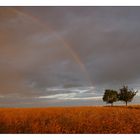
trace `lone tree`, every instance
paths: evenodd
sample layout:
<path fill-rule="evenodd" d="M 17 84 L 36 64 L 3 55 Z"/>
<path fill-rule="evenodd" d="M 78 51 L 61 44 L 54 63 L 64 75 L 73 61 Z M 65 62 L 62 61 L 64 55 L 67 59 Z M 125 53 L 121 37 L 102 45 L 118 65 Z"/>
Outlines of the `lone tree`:
<path fill-rule="evenodd" d="M 132 90 L 128 89 L 128 86 L 123 86 L 120 90 L 119 96 L 119 100 L 122 101 L 124 101 L 126 104 L 127 107 L 127 103 L 132 101 L 134 97 L 138 91 L 134 91 L 132 88 Z"/>
<path fill-rule="evenodd" d="M 112 104 L 110 105 L 113 106 L 113 103 L 117 101 L 118 101 L 118 92 L 114 90 L 106 89 L 104 93 L 103 100 L 105 102 L 108 104 Z"/>

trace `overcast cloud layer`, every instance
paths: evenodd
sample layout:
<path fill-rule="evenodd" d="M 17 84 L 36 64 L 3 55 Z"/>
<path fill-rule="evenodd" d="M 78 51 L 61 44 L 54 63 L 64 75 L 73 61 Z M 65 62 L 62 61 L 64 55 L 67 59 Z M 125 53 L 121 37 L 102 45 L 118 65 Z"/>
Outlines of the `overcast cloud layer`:
<path fill-rule="evenodd" d="M 83 105 L 102 104 L 101 97 L 105 88 L 113 88 L 118 89 L 123 85 L 127 85 L 131 88 L 140 89 L 140 11 L 140 7 L 0 7 L 0 96 L 0 106 L 22 106 L 20 107 L 28 106 L 79 105 Z M 137 103 L 139 103 L 139 98 L 137 97 Z"/>

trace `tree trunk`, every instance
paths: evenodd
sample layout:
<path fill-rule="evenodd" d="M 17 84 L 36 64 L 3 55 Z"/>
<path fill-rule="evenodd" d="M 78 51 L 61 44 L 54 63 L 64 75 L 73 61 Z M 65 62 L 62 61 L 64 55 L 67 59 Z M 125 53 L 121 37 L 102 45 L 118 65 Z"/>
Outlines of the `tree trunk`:
<path fill-rule="evenodd" d="M 126 107 L 127 105 L 127 100 L 126 102 Z"/>

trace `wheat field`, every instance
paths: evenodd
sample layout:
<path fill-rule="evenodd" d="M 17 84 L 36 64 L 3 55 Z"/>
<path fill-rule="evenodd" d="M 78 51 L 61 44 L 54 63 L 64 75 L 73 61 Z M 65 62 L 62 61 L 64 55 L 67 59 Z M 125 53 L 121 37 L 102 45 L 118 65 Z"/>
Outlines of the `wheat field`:
<path fill-rule="evenodd" d="M 140 106 L 133 106 L 123 107 L 117 106 L 119 107 L 59 107 L 53 108 L 55 107 L 49 108 L 1 108 L 0 111 L 0 133 L 25 133 L 30 134 L 35 133 L 54 134 L 58 133 L 59 134 L 65 134 L 63 133 L 70 134 L 111 134 L 109 133 L 118 134 L 129 134 L 140 133 Z"/>

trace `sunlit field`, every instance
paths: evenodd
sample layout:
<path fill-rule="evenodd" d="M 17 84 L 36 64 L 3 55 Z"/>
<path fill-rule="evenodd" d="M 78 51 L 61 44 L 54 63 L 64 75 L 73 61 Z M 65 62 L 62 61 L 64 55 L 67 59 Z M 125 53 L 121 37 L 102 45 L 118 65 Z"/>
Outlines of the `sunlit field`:
<path fill-rule="evenodd" d="M 70 107 L 48 108 L 31 108 L 25 109 L 21 108 L 19 109 L 1 108 L 0 111 L 0 133 L 60 133 L 58 134 L 65 133 L 74 133 L 87 134 L 91 133 L 92 134 L 96 133 L 100 134 L 109 133 L 140 133 L 140 106 L 133 106 L 123 107 L 117 106 L 119 107 Z"/>

